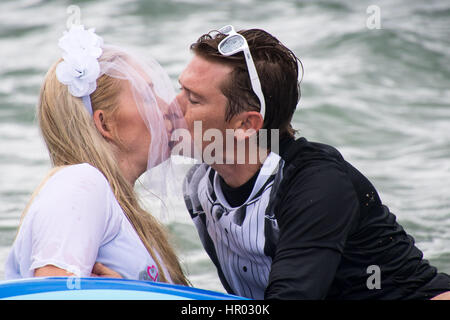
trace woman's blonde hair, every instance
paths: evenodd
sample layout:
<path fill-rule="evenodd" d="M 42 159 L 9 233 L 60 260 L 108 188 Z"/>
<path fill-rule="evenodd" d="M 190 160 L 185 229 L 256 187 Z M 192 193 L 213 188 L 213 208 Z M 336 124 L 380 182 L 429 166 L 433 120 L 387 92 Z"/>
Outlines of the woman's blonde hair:
<path fill-rule="evenodd" d="M 40 92 L 40 97 L 38 107 L 38 116 L 39 126 L 48 149 L 53 167 L 84 163 L 88 163 L 101 171 L 108 181 L 118 202 L 146 248 L 157 264 L 161 280 L 166 283 L 169 278 L 165 275 L 162 264 L 166 267 L 173 282 L 179 284 L 187 285 L 188 281 L 184 275 L 178 259 L 169 242 L 168 234 L 163 225 L 141 207 L 133 187 L 124 177 L 119 167 L 111 146 L 102 136 L 95 126 L 93 119 L 87 111 L 81 99 L 73 96 L 69 93 L 67 86 L 59 82 L 56 76 L 56 67 L 60 60 L 53 65 L 48 72 Z M 103 110 L 105 114 L 113 117 L 118 105 L 119 97 L 124 81 L 104 74 L 97 79 L 97 88 L 90 96 L 93 110 Z M 105 49 L 99 61 L 111 60 L 117 58 L 121 53 L 117 51 L 112 52 Z"/>

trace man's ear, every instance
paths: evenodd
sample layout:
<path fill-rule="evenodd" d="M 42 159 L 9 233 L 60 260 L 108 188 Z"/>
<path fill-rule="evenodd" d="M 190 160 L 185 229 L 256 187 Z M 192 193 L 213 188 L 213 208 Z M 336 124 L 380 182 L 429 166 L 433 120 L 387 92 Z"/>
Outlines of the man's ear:
<path fill-rule="evenodd" d="M 263 127 L 263 123 L 264 121 L 262 116 L 260 112 L 254 111 L 247 111 L 239 114 L 235 116 L 232 120 L 232 125 L 235 132 L 235 137 L 239 140 L 247 139 L 253 135 L 259 130 Z"/>
<path fill-rule="evenodd" d="M 108 140 L 113 140 L 113 136 L 109 126 L 107 124 L 105 112 L 102 110 L 96 110 L 93 115 L 94 122 L 97 129 L 104 138 Z"/>

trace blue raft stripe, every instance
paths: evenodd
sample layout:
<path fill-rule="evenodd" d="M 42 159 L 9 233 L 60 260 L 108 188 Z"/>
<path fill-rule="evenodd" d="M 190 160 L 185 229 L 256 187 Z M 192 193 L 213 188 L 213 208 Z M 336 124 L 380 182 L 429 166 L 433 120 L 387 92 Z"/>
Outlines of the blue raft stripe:
<path fill-rule="evenodd" d="M 187 298 L 178 296 L 146 291 L 128 290 L 115 290 L 107 289 L 93 290 L 78 290 L 52 291 L 9 297 L 3 299 L 10 300 L 187 300 Z"/>
<path fill-rule="evenodd" d="M 47 292 L 74 291 L 81 292 L 84 290 L 123 290 L 125 295 L 127 291 L 143 291 L 151 293 L 155 293 L 155 296 L 166 295 L 171 296 L 175 299 L 181 298 L 199 300 L 241 300 L 245 298 L 218 292 L 195 288 L 163 283 L 124 279 L 102 278 L 85 278 L 63 277 L 37 278 L 23 279 L 0 282 L 0 299 L 15 297 L 20 298 L 21 295 L 27 295 Z M 101 300 L 103 296 L 99 295 L 98 299 Z M 81 289 L 72 288 L 75 286 Z M 77 293 L 78 297 L 81 294 Z"/>

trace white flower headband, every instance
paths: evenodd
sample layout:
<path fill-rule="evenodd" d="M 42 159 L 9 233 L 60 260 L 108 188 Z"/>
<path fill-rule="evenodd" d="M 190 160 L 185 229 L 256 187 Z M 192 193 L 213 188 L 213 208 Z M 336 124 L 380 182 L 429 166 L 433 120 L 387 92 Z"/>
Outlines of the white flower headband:
<path fill-rule="evenodd" d="M 56 69 L 56 76 L 60 82 L 68 86 L 68 90 L 73 96 L 82 98 L 84 104 L 91 115 L 93 114 L 91 105 L 90 94 L 96 90 L 96 81 L 100 74 L 100 66 L 98 60 L 102 53 L 103 39 L 96 34 L 94 29 L 85 30 L 83 25 L 73 25 L 69 31 L 65 31 L 63 36 L 59 40 L 58 46 L 63 50 L 62 56 L 63 61 L 59 63 Z"/>

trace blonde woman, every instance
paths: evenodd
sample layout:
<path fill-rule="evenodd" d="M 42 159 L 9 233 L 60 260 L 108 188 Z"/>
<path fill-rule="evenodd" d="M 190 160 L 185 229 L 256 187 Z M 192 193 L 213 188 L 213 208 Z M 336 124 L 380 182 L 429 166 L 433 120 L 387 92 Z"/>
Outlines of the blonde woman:
<path fill-rule="evenodd" d="M 163 226 L 140 206 L 133 187 L 137 179 L 148 169 L 165 160 L 169 154 L 168 109 L 176 110 L 176 106 L 170 104 L 174 96 L 169 79 L 157 63 L 144 64 L 122 50 L 104 46 L 102 39 L 91 30 L 85 30 L 83 26 L 74 26 L 58 41 L 63 53 L 61 59 L 50 68 L 41 89 L 38 110 L 39 125 L 54 168 L 32 198 L 24 212 L 17 236 L 6 263 L 5 274 L 7 279 L 40 276 L 90 276 L 94 264 L 98 262 L 116 271 L 124 278 L 166 282 L 186 285 L 187 281 Z M 175 121 L 169 122 L 173 129 Z"/>

